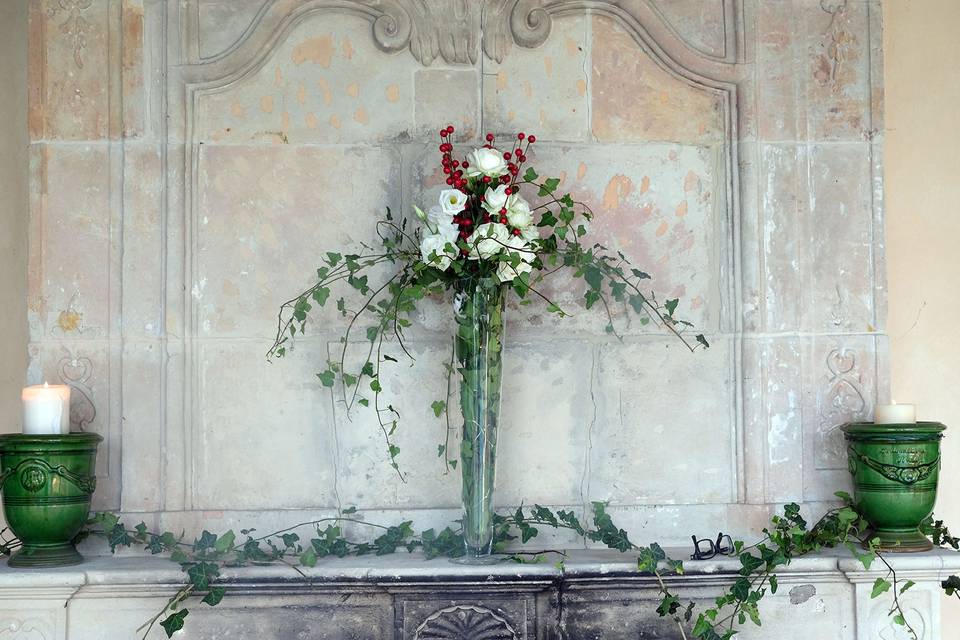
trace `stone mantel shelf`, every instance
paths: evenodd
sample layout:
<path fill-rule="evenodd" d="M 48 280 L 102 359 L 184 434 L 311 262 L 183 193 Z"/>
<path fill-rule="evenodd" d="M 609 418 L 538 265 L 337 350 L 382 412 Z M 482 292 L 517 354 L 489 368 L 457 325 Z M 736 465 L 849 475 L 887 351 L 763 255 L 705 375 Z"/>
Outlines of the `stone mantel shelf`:
<path fill-rule="evenodd" d="M 568 550 L 562 571 L 556 564 L 560 554 L 546 554 L 547 559 L 540 563 L 520 564 L 507 561 L 493 565 L 461 565 L 445 558 L 425 559 L 422 554 L 401 552 L 386 556 L 369 556 L 320 559 L 315 567 L 301 567 L 304 577 L 290 567 L 276 564 L 254 565 L 223 570 L 222 577 L 226 584 L 273 583 L 298 583 L 309 584 L 352 583 L 391 584 L 461 582 L 554 582 L 559 580 L 582 581 L 610 579 L 654 580 L 636 570 L 636 554 L 604 550 L 581 550 Z M 153 556 L 125 555 L 89 557 L 81 566 L 41 569 L 13 569 L 0 564 L 0 589 L 46 587 L 78 588 L 89 585 L 171 585 L 185 582 L 185 576 L 178 566 L 166 558 Z M 879 560 L 868 571 L 844 549 L 829 549 L 794 560 L 777 572 L 781 583 L 832 578 L 854 582 L 871 581 L 888 572 Z M 960 553 L 940 549 L 923 553 L 884 555 L 902 579 L 940 580 L 960 571 Z M 724 557 L 701 561 L 685 560 L 685 575 L 668 577 L 689 582 L 729 581 L 741 566 L 736 558 Z M 671 557 L 682 558 L 686 550 L 669 548 L 665 550 Z"/>
<path fill-rule="evenodd" d="M 507 638 L 514 640 L 673 638 L 676 630 L 654 613 L 659 598 L 656 578 L 636 572 L 635 554 L 583 549 L 568 552 L 562 572 L 551 558 L 539 564 L 504 563 L 490 566 L 467 566 L 407 553 L 321 560 L 301 576 L 288 566 L 266 565 L 226 569 L 222 576 L 229 595 L 214 609 L 191 599 L 186 638 L 236 637 L 262 640 L 295 638 L 413 640 L 424 638 Z M 186 578 L 178 566 L 167 559 L 126 553 L 113 556 L 90 556 L 79 566 L 36 570 L 14 570 L 0 562 L 0 629 L 15 629 L 14 637 L 66 640 L 134 637 L 134 630 L 157 613 Z M 886 574 L 886 566 L 876 561 L 869 572 L 841 548 L 799 558 L 778 573 L 780 589 L 762 601 L 763 628 L 745 628 L 742 638 L 776 638 L 813 637 L 865 640 L 900 637 L 888 632 L 887 599 L 870 599 L 873 581 Z M 923 629 L 922 640 L 939 640 L 939 581 L 960 570 L 960 553 L 939 550 L 928 553 L 886 556 L 902 580 L 913 580 L 917 585 L 901 597 L 910 621 Z M 734 557 L 686 562 L 684 575 L 666 577 L 672 590 L 701 604 L 708 603 L 733 581 L 740 564 Z M 460 625 L 467 635 L 429 635 L 447 624 Z M 469 635 L 479 628 L 493 628 L 499 635 Z M 666 549 L 672 557 L 684 557 L 687 549 Z M 149 637 L 164 638 L 162 631 L 154 630 Z"/>

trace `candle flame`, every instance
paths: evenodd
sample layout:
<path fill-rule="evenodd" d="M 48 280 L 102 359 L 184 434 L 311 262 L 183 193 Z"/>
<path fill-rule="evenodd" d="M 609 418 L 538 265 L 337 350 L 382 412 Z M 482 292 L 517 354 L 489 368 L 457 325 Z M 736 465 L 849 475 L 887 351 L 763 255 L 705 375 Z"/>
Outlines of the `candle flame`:
<path fill-rule="evenodd" d="M 49 388 L 49 386 L 47 382 L 45 380 L 43 384 L 44 388 Z"/>

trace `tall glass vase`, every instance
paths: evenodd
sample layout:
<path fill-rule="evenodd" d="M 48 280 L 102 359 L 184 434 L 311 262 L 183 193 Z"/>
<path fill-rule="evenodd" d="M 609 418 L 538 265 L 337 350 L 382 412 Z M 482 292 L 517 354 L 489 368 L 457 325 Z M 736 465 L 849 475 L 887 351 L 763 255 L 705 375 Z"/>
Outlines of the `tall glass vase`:
<path fill-rule="evenodd" d="M 492 497 L 494 488 L 497 436 L 500 408 L 503 340 L 505 331 L 504 316 L 505 287 L 488 279 L 465 280 L 457 289 L 454 302 L 454 314 L 457 326 L 455 348 L 460 377 L 460 398 L 463 423 L 460 457 L 464 511 L 463 526 L 465 553 L 461 563 L 482 564 L 496 561 L 492 555 L 494 534 Z"/>

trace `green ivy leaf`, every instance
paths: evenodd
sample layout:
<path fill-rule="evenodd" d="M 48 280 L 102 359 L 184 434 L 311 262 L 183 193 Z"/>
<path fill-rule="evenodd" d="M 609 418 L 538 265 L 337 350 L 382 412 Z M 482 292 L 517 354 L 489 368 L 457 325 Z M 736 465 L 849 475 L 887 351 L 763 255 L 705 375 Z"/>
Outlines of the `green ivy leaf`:
<path fill-rule="evenodd" d="M 527 169 L 523 177 L 523 181 L 531 182 L 537 179 L 538 175 L 532 167 Z"/>
<path fill-rule="evenodd" d="M 678 305 L 679 299 L 670 299 L 665 302 L 665 308 L 668 316 L 672 317 Z"/>
<path fill-rule="evenodd" d="M 378 393 L 382 391 L 382 388 L 378 379 L 377 378 L 373 378 L 370 383 L 370 389 L 375 392 Z"/>
<path fill-rule="evenodd" d="M 220 603 L 225 593 L 225 587 L 211 587 L 209 591 L 201 601 L 202 602 L 211 606 L 215 606 Z"/>
<path fill-rule="evenodd" d="M 548 178 L 540 185 L 540 189 L 538 195 L 539 197 L 543 197 L 548 195 L 554 192 L 558 187 L 560 182 L 559 178 Z"/>
<path fill-rule="evenodd" d="M 159 623 L 166 633 L 167 638 L 171 638 L 173 634 L 180 630 L 184 627 L 184 620 L 189 613 L 188 609 L 182 609 L 172 614 Z"/>
<path fill-rule="evenodd" d="M 218 538 L 214 545 L 217 552 L 221 553 L 225 553 L 232 548 L 235 540 L 235 533 L 231 530 L 229 530 Z"/>
<path fill-rule="evenodd" d="M 332 370 L 328 369 L 320 373 L 316 374 L 319 379 L 324 387 L 333 387 L 335 380 L 335 374 Z"/>
<path fill-rule="evenodd" d="M 875 598 L 889 590 L 892 586 L 891 583 L 883 578 L 877 578 L 874 583 L 871 593 L 871 599 Z"/>
<path fill-rule="evenodd" d="M 899 592 L 901 595 L 909 589 L 914 586 L 915 586 L 915 582 L 911 580 L 907 580 L 900 589 Z"/>
<path fill-rule="evenodd" d="M 446 408 L 446 401 L 437 400 L 432 403 L 431 407 L 436 417 L 440 417 Z M 442 450 L 438 455 L 442 455 Z"/>
<path fill-rule="evenodd" d="M 324 306 L 330 294 L 330 289 L 326 287 L 318 287 L 312 294 L 312 298 L 316 301 L 319 306 Z"/>
<path fill-rule="evenodd" d="M 300 556 L 299 561 L 301 565 L 309 567 L 315 567 L 317 560 L 317 556 L 315 548 L 312 545 L 308 545 L 304 551 Z"/>

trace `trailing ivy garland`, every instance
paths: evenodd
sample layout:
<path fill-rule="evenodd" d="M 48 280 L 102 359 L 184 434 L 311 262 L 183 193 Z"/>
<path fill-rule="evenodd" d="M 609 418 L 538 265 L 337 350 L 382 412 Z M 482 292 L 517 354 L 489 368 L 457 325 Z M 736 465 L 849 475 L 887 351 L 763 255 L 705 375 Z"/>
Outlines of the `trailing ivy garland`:
<path fill-rule="evenodd" d="M 563 572 L 563 553 L 558 551 L 521 552 L 507 548 L 516 541 L 527 544 L 545 528 L 570 530 L 589 541 L 623 552 L 637 553 L 637 571 L 655 577 L 660 591 L 655 613 L 674 622 L 683 640 L 728 640 L 747 622 L 760 626 L 759 603 L 767 593 L 776 593 L 778 586 L 776 572 L 793 560 L 826 548 L 844 547 L 868 569 L 878 560 L 887 568 L 885 576 L 876 579 L 871 592 L 872 599 L 890 592 L 889 616 L 915 640 L 920 639 L 905 617 L 899 598 L 915 584 L 901 579 L 868 535 L 869 527 L 844 491 L 836 494 L 843 504 L 827 512 L 810 527 L 795 503 L 787 504 L 763 531 L 763 538 L 749 546 L 739 539 L 732 544 L 740 566 L 730 585 L 710 606 L 702 609 L 671 590 L 664 578 L 685 573 L 682 561 L 669 558 L 660 545 L 638 546 L 630 540 L 626 531 L 615 524 L 602 502 L 592 502 L 590 523 L 583 523 L 573 511 L 554 510 L 538 505 L 495 516 L 495 548 L 508 560 L 525 563 L 545 561 L 547 552 L 562 556 L 556 566 Z M 166 605 L 138 629 L 145 638 L 157 623 L 169 637 L 184 627 L 191 598 L 210 606 L 217 606 L 230 589 L 221 578 L 223 568 L 269 563 L 286 565 L 307 579 L 300 567 L 313 567 L 324 558 L 390 554 L 401 551 L 421 552 L 426 559 L 461 556 L 464 552 L 461 528 L 427 529 L 417 533 L 411 520 L 388 526 L 364 521 L 353 507 L 334 517 L 317 519 L 257 537 L 254 529 L 241 529 L 239 538 L 232 530 L 218 536 L 205 530 L 193 542 L 170 532 L 151 532 L 142 522 L 131 529 L 108 511 L 94 514 L 79 537 L 104 536 L 112 551 L 124 547 L 141 547 L 152 554 L 164 554 L 182 567 L 187 583 L 170 597 Z M 923 528 L 937 546 L 960 549 L 960 542 L 941 521 L 928 518 Z M 351 540 L 344 535 L 342 525 L 349 523 L 365 527 L 377 535 L 368 540 Z M 0 532 L 0 555 L 8 554 L 20 545 L 5 529 Z M 947 595 L 960 597 L 960 576 L 951 575 L 940 584 Z M 302 538 L 299 532 L 309 527 L 312 535 Z"/>

